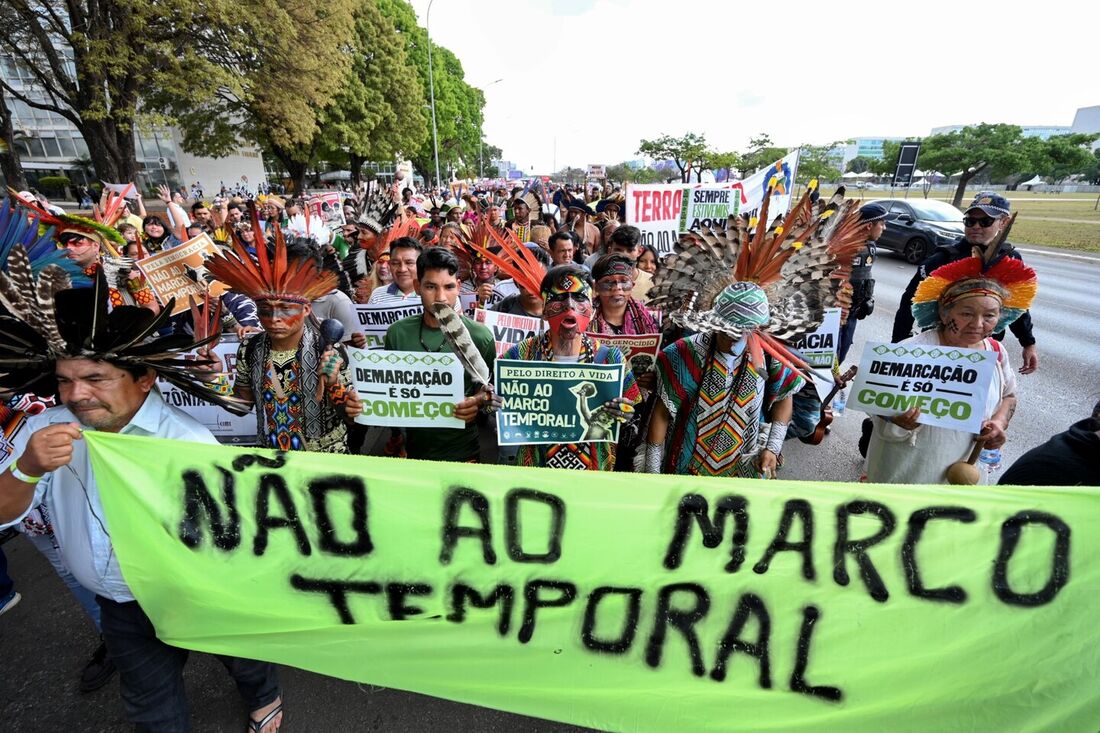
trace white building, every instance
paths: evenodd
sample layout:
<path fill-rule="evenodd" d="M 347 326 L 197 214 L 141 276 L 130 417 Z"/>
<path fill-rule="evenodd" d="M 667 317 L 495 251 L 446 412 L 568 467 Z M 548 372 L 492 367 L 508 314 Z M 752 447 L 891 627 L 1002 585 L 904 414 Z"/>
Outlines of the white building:
<path fill-rule="evenodd" d="M 1072 126 L 1070 128 L 1070 132 L 1087 134 L 1100 133 L 1100 105 L 1095 106 L 1079 108 L 1076 112 Z M 1094 150 L 1100 147 L 1100 138 L 1092 146 Z"/>
<path fill-rule="evenodd" d="M 206 193 L 216 191 L 224 184 L 228 189 L 240 184 L 252 190 L 267 178 L 259 148 L 243 143 L 234 154 L 221 158 L 208 158 L 184 153 L 179 131 L 171 127 L 135 131 L 134 142 L 138 166 L 137 184 L 142 191 L 152 192 L 158 184 L 189 188 L 198 182 Z M 15 143 L 28 184 L 34 187 L 40 178 L 47 176 L 65 176 L 75 185 L 95 183 L 88 146 L 78 129 L 66 118 L 56 113 L 37 109 L 6 94 L 4 99 L 12 113 Z M 32 99 L 44 99 L 44 93 L 37 87 L 31 73 L 10 57 L 0 57 L 0 76 L 13 87 Z"/>

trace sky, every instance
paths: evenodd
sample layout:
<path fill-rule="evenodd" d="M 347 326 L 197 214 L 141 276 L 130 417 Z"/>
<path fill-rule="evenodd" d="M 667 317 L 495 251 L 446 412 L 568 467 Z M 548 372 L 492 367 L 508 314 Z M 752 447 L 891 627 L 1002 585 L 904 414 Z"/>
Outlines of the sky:
<path fill-rule="evenodd" d="M 744 151 L 751 138 L 766 132 L 776 145 L 823 144 L 854 137 L 925 136 L 936 126 L 979 122 L 1070 126 L 1077 108 L 1100 104 L 1095 50 L 1097 12 L 1064 1 L 975 3 L 931 1 L 907 3 L 855 0 L 836 2 L 769 1 L 752 3 L 692 0 L 432 0 L 429 32 L 435 42 L 453 51 L 463 64 L 467 83 L 485 90 L 485 141 L 503 148 L 503 156 L 528 173 L 549 173 L 567 166 L 610 165 L 635 158 L 640 139 L 701 132 L 714 149 Z M 423 27 L 429 0 L 411 0 Z"/>

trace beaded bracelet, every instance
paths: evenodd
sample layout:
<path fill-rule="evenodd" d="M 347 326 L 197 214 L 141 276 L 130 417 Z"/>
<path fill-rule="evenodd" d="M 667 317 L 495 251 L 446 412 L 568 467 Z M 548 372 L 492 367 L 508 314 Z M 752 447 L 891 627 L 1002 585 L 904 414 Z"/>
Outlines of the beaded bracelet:
<path fill-rule="evenodd" d="M 226 373 L 219 373 L 214 380 L 205 383 L 207 388 L 218 395 L 227 396 L 232 393 L 232 387 Z"/>

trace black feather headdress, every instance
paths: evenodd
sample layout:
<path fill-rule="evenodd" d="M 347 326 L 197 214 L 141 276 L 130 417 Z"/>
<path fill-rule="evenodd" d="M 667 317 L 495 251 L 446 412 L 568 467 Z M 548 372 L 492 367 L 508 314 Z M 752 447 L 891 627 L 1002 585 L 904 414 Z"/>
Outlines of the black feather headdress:
<path fill-rule="evenodd" d="M 91 288 L 71 288 L 67 274 L 55 265 L 47 266 L 35 281 L 25 249 L 17 243 L 11 250 L 6 273 L 0 271 L 0 303 L 8 312 L 0 317 L 0 394 L 32 392 L 41 396 L 57 395 L 54 364 L 61 359 L 88 359 L 107 362 L 122 368 L 151 368 L 163 379 L 183 390 L 238 414 L 248 413 L 250 405 L 232 396 L 220 395 L 207 388 L 194 367 L 210 364 L 187 353 L 216 339 L 217 334 L 198 340 L 186 334 L 158 335 L 172 313 L 174 300 L 156 314 L 145 308 L 125 305 L 109 309 L 109 287 L 103 271 L 99 268 Z"/>

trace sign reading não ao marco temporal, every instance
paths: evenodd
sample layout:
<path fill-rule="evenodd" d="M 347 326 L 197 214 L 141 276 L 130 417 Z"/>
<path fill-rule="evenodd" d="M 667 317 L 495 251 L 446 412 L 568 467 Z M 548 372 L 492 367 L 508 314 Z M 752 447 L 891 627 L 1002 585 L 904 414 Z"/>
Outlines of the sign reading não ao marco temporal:
<path fill-rule="evenodd" d="M 180 647 L 268 660 L 331 675 L 607 730 L 638 731 L 757 729 L 761 720 L 783 731 L 1085 730 L 1099 720 L 1100 629 L 1091 614 L 1100 585 L 1100 512 L 1095 488 L 927 487 L 745 480 L 534 469 L 219 447 L 86 431 L 86 437 L 123 575 L 164 641 Z"/>

